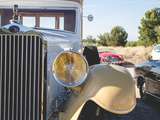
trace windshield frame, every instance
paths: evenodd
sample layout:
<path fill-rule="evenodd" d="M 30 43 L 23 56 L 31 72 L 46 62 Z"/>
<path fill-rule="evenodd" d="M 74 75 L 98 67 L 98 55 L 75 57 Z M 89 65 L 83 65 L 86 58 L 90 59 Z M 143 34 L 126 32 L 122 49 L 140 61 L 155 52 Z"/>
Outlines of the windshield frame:
<path fill-rule="evenodd" d="M 51 29 L 52 28 L 47 28 L 47 27 L 43 29 L 49 29 L 59 31 L 69 32 L 77 34 L 80 34 L 81 28 L 81 23 L 80 18 L 81 20 L 80 16 L 81 17 L 80 13 L 81 9 L 78 7 L 60 7 L 56 6 L 58 7 L 46 8 L 28 8 L 24 7 L 24 8 L 20 6 L 19 10 L 19 14 L 23 16 L 20 17 L 21 21 L 23 18 L 21 17 L 28 17 L 32 16 L 34 17 L 36 14 L 36 12 L 34 16 L 34 12 L 33 15 L 26 15 L 28 14 L 32 14 L 32 12 L 30 13 L 28 12 L 27 14 L 27 11 L 33 11 L 40 10 L 37 12 L 41 13 L 40 12 L 42 9 L 42 13 L 43 15 L 43 10 L 46 11 L 44 10 L 53 11 L 51 10 L 55 11 L 56 14 L 56 11 L 74 11 L 75 20 L 74 21 L 75 23 L 73 24 L 75 24 L 72 32 L 72 29 L 71 31 L 69 30 L 61 30 L 53 28 Z M 9 11 L 7 12 L 12 13 L 12 9 L 10 8 L 0 8 L 3 11 L 7 11 L 5 12 Z M 8 20 L 7 19 L 8 23 L 7 21 L 4 25 L 4 23 L 0 24 L 3 26 L 9 24 L 9 21 L 10 20 L 12 19 L 12 16 L 9 17 L 11 18 L 7 18 Z M 4 19 L 5 19 L 6 22 L 6 19 L 6 18 L 2 18 L 3 17 L 5 17 L 3 13 L 0 13 L 1 14 L 1 19 L 3 19 L 4 22 Z M 38 27 L 35 28 L 42 28 L 38 26 Z M 31 27 L 29 28 L 33 28 L 35 27 Z M 25 26 L 28 27 L 30 26 Z M 72 22 L 71 23 L 72 25 Z"/>
<path fill-rule="evenodd" d="M 39 29 L 37 28 L 42 29 L 48 29 L 49 31 L 49 29 L 51 30 L 62 31 L 74 33 L 78 33 L 79 26 L 78 28 L 79 25 L 77 25 L 81 23 L 77 20 L 80 19 L 77 17 L 81 16 L 79 14 L 79 9 L 76 7 L 72 8 L 74 7 L 64 7 L 58 8 L 60 7 L 53 7 L 55 8 L 48 9 L 46 10 L 51 10 L 55 11 L 53 10 L 57 11 L 55 10 L 60 11 L 58 10 L 62 11 L 60 10 L 64 11 L 71 10 L 71 11 L 75 11 L 75 19 L 74 23 L 75 21 L 74 25 L 75 23 L 74 30 L 72 31 L 66 30 L 62 30 L 54 28 L 51 29 L 52 28 L 50 28 L 44 27 L 46 28 L 40 27 L 31 27 L 34 28 Z M 47 9 L 43 9 L 41 10 L 45 10 Z M 27 10 L 29 10 L 28 8 Z M 34 10 L 33 8 L 32 10 Z"/>

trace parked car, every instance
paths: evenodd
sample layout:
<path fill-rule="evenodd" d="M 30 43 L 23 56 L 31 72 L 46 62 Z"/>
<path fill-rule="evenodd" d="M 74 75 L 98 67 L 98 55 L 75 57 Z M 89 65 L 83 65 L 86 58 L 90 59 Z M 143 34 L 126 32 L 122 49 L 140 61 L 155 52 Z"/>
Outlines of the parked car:
<path fill-rule="evenodd" d="M 103 63 L 110 63 L 114 64 L 121 65 L 125 63 L 124 60 L 123 56 L 122 55 L 111 52 L 100 52 L 99 54 L 100 58 L 100 62 Z"/>
<path fill-rule="evenodd" d="M 151 59 L 154 60 L 160 60 L 160 44 L 157 44 L 159 45 L 154 46 L 152 51 L 151 54 Z"/>
<path fill-rule="evenodd" d="M 151 96 L 160 102 L 160 61 L 156 60 L 151 60 L 149 61 L 148 61 L 142 64 L 136 66 L 135 70 L 137 75 L 137 85 L 140 90 L 141 99 L 142 98 L 144 98 L 144 96 L 149 95 Z"/>
<path fill-rule="evenodd" d="M 93 65 L 94 58 L 92 61 L 88 60 L 89 56 L 99 55 L 94 47 L 83 47 L 81 41 L 82 39 L 82 23 L 83 0 L 25 0 L 21 1 L 15 0 L 0 1 L 1 20 L 0 35 L 0 120 L 99 120 L 99 116 L 103 120 L 111 120 L 106 117 L 101 117 L 101 110 L 105 111 L 109 113 L 126 114 L 132 111 L 136 105 L 135 88 L 134 80 L 126 69 L 122 67 L 114 65 L 98 64 L 99 62 L 98 56 L 92 57 L 97 59 Z M 14 6 L 13 13 L 11 6 Z M 13 4 L 19 4 L 19 10 L 17 5 Z M 85 52 L 83 57 L 83 48 Z"/>

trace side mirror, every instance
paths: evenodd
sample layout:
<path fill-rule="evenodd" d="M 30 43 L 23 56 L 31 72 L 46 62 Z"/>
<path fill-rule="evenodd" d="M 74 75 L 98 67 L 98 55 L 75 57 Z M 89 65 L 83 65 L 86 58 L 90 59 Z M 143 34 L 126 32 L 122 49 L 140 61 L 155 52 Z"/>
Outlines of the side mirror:
<path fill-rule="evenodd" d="M 82 17 L 87 18 L 88 21 L 91 22 L 94 20 L 94 16 L 90 14 L 91 15 L 85 16 Z"/>
<path fill-rule="evenodd" d="M 88 15 L 87 17 L 88 21 L 92 22 L 94 20 L 94 16 L 92 15 Z"/>

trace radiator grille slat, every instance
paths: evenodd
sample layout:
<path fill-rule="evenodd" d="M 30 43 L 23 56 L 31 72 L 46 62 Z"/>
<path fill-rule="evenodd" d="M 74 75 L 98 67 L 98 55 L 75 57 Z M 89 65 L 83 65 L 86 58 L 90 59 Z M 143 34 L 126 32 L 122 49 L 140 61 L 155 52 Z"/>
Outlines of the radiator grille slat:
<path fill-rule="evenodd" d="M 38 109 L 35 109 L 35 113 L 37 111 L 36 115 L 37 113 L 36 117 L 37 115 L 37 118 L 39 120 L 39 112 L 40 114 L 39 107 L 39 102 L 38 99 L 40 99 L 40 94 L 39 96 L 40 90 L 39 92 L 40 88 L 38 85 L 36 89 L 37 94 L 35 98 L 36 98 L 36 101 L 38 101 L 36 104 L 36 108 Z M 38 50 L 37 53 L 38 53 L 37 56 L 36 56 L 38 60 L 37 61 L 37 65 L 39 65 L 35 68 L 37 68 L 36 72 L 37 71 L 40 69 L 40 63 L 41 65 L 40 61 L 41 55 L 40 57 L 41 53 L 40 55 L 41 51 L 39 50 L 41 50 L 40 46 L 40 42 L 38 42 L 37 46 L 38 44 L 37 49 Z M 39 83 L 38 79 L 41 79 L 39 78 L 40 74 L 41 73 L 37 72 L 37 79 L 36 78 L 37 82 L 35 83 L 39 84 L 40 82 Z M 36 41 L 39 41 L 39 37 L 36 37 Z"/>
<path fill-rule="evenodd" d="M 19 109 L 19 100 L 20 94 L 19 96 L 20 89 L 20 85 L 19 80 L 20 82 L 19 78 L 19 74 L 20 64 L 20 54 L 19 56 L 20 52 L 20 46 L 21 48 L 20 43 L 20 41 L 18 36 L 15 36 L 17 41 L 17 58 L 16 63 L 17 61 L 16 66 L 17 69 L 16 74 L 17 72 L 16 77 L 16 84 L 17 82 L 16 87 L 16 109 L 15 113 L 16 111 L 16 116 L 15 120 L 20 120 L 17 118 L 19 118 L 18 114 L 19 110 L 18 107 Z"/>
<path fill-rule="evenodd" d="M 32 115 L 34 119 L 35 117 L 35 81 L 33 81 L 33 92 L 34 90 L 33 95 L 33 104 L 32 107 L 33 105 L 32 111 L 33 109 Z M 34 61 L 32 62 L 36 63 L 36 48 L 37 50 L 36 46 L 37 42 L 36 44 L 35 36 L 32 36 L 32 39 L 34 39 L 34 53 L 33 51 L 34 55 Z M 34 79 L 36 80 L 36 65 L 35 63 L 33 67 L 35 67 L 33 69 L 35 72 L 33 74 Z"/>
<path fill-rule="evenodd" d="M 1 53 L 0 58 L 0 97 L 1 95 L 2 96 L 2 59 L 3 53 L 2 55 L 3 51 L 3 41 L 1 40 L 0 43 L 0 48 L 1 46 L 0 51 L 0 55 Z M 1 112 L 2 105 L 1 107 L 2 101 L 2 97 L 1 97 L 0 101 L 0 118 L 1 120 L 2 110 Z M 0 35 L 0 40 L 1 38 L 1 37 Z"/>
<path fill-rule="evenodd" d="M 14 75 L 15 69 L 15 63 L 16 63 L 15 59 L 16 59 L 15 55 L 15 51 L 16 47 L 15 48 L 16 44 L 15 46 L 16 43 L 15 38 L 14 36 L 11 36 L 12 44 L 13 48 L 12 46 L 13 50 L 12 48 L 13 53 L 12 54 L 12 59 L 11 57 L 12 61 L 12 73 L 11 71 L 12 75 L 11 77 L 12 79 L 12 90 L 11 88 L 12 92 L 12 97 L 11 101 L 12 105 L 11 114 L 11 120 L 14 120 L 14 116 L 15 116 L 14 112 L 15 104 L 15 93 L 14 95 L 15 91 L 15 81 L 14 83 L 15 79 L 15 73 Z"/>
<path fill-rule="evenodd" d="M 4 80 L 4 97 L 3 101 L 4 99 L 4 103 L 3 112 L 4 110 L 3 115 L 3 119 L 6 120 L 6 114 L 5 116 L 6 112 L 5 113 L 6 109 L 6 100 L 7 94 L 6 96 L 7 91 L 6 93 L 6 86 L 7 88 L 6 84 L 7 86 L 6 82 L 7 68 L 7 44 L 8 40 L 7 42 L 6 36 L 5 34 L 4 39 L 6 39 L 4 42 L 5 43 L 4 46 L 5 51 L 4 49 L 5 52 L 3 53 L 5 53 L 4 58 L 4 71 L 3 69 L 4 74 L 3 72 L 4 78 L 3 76 Z"/>
<path fill-rule="evenodd" d="M 14 34 L 16 35 L 8 34 L 1 34 L 0 37 L 0 120 L 42 120 L 43 115 L 45 111 L 43 111 L 43 107 L 45 106 L 43 103 L 43 97 L 41 97 L 44 93 L 43 89 L 45 86 L 43 72 L 44 74 L 44 65 L 43 61 L 44 57 L 43 49 L 44 49 L 43 45 L 43 41 L 40 36 L 36 35 L 26 34 Z"/>
<path fill-rule="evenodd" d="M 21 65 L 20 63 L 21 71 L 20 75 L 21 77 L 20 76 L 21 85 L 20 98 L 20 120 L 22 120 L 22 108 L 23 104 L 22 106 L 23 98 L 24 93 L 23 95 L 23 93 L 24 89 L 23 91 L 24 86 L 23 85 L 24 81 L 23 80 L 23 76 L 26 74 L 23 74 L 23 70 L 24 60 L 23 61 L 24 57 L 23 54 L 24 56 L 24 43 L 23 45 L 24 41 L 24 37 L 21 36 L 19 37 L 23 37 L 21 39 L 21 48 L 22 46 L 21 51 L 21 56 L 20 54 L 21 58 L 21 63 L 20 61 Z M 23 110 L 24 110 L 24 109 L 23 108 Z"/>
<path fill-rule="evenodd" d="M 8 89 L 8 113 L 7 117 L 8 115 L 8 120 L 10 120 L 10 116 L 9 118 L 10 115 L 11 103 L 10 99 L 11 101 L 11 89 Z M 8 68 L 9 70 L 8 77 L 8 88 L 11 88 L 11 81 L 12 83 L 11 78 L 11 59 L 9 59 L 9 60 L 8 66 L 9 64 Z M 7 39 L 9 43 L 9 58 L 11 58 L 11 50 L 12 46 L 11 48 L 12 44 L 11 46 L 12 42 L 11 44 L 12 41 L 10 40 L 11 38 L 11 36 L 7 36 Z"/>
<path fill-rule="evenodd" d="M 31 40 L 31 37 L 29 37 L 30 43 L 30 48 L 31 46 L 30 51 L 30 65 L 29 63 L 30 67 L 30 71 L 29 78 L 30 76 L 29 81 L 29 98 L 31 98 L 32 97 L 31 94 L 31 88 L 32 90 L 31 84 L 32 80 L 31 82 L 32 74 L 32 57 L 33 59 L 32 52 L 33 44 Z M 31 107 L 31 100 L 29 99 L 29 105 L 28 103 L 29 107 L 29 112 L 30 110 L 29 115 L 29 119 L 27 120 L 31 120 L 31 112 L 32 114 Z"/>
<path fill-rule="evenodd" d="M 24 89 L 25 87 L 25 93 L 24 100 L 25 98 L 24 105 L 24 116 L 23 120 L 28 120 L 26 119 L 27 105 L 27 99 L 26 101 L 27 97 L 27 85 L 28 81 L 27 83 L 28 76 L 27 75 L 28 71 L 27 73 L 27 67 L 28 63 L 26 59 L 25 64 L 24 70 L 25 68 L 25 74 L 24 79 L 26 79 Z M 25 37 L 26 42 L 25 45 L 26 43 L 25 54 L 25 59 L 29 58 L 28 57 L 28 49 L 29 49 L 28 45 L 28 41 L 27 40 L 26 41 L 27 37 Z"/>

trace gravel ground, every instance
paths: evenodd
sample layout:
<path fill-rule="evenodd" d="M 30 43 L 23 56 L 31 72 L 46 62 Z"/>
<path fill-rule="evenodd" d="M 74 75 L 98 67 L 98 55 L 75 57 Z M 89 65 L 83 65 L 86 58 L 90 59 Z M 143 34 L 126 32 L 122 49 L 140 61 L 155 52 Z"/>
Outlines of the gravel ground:
<path fill-rule="evenodd" d="M 85 108 L 81 115 L 81 117 L 77 120 L 160 120 L 160 108 L 156 105 L 158 104 L 152 104 L 156 102 L 145 100 L 146 101 L 138 99 L 137 98 L 137 103 L 136 107 L 131 113 L 124 115 L 119 115 L 108 112 L 103 109 L 102 108 L 100 113 L 99 116 L 95 116 L 96 112 L 97 114 L 96 107 L 98 107 L 94 104 L 93 103 L 90 107 L 90 109 Z M 89 117 L 86 117 L 87 116 Z"/>
<path fill-rule="evenodd" d="M 126 115 L 118 115 L 114 116 L 116 115 L 111 115 L 111 119 L 114 120 L 160 120 L 160 110 L 157 109 L 160 109 L 156 106 L 155 108 L 155 105 L 150 104 L 152 103 L 141 101 L 143 100 L 138 100 L 138 102 L 136 108 L 130 113 Z"/>

